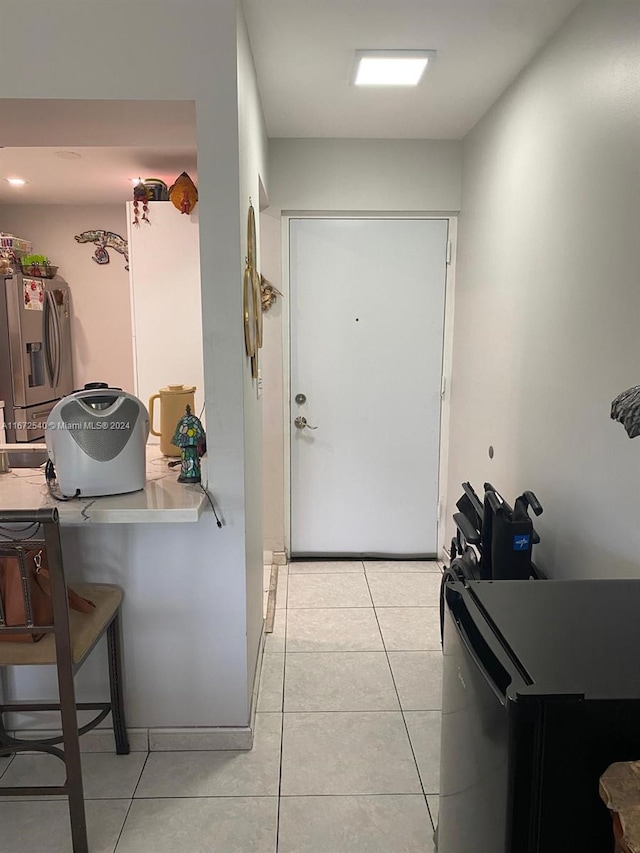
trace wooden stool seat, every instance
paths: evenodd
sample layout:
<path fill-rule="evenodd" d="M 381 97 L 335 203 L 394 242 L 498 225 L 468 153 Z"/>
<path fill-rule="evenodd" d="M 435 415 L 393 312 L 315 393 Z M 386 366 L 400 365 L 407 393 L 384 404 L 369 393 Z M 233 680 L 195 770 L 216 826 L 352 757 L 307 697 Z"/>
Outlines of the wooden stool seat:
<path fill-rule="evenodd" d="M 123 601 L 123 589 L 114 585 L 92 584 L 74 584 L 74 590 L 81 596 L 95 604 L 95 609 L 87 614 L 69 610 L 69 624 L 74 666 L 81 663 L 103 633 Z M 55 636 L 48 633 L 37 642 L 13 643 L 0 643 L 0 666 L 19 665 L 51 665 L 56 663 Z"/>
<path fill-rule="evenodd" d="M 640 853 L 640 761 L 613 763 L 600 778 L 600 796 L 612 814 L 615 839 L 618 853 Z"/>

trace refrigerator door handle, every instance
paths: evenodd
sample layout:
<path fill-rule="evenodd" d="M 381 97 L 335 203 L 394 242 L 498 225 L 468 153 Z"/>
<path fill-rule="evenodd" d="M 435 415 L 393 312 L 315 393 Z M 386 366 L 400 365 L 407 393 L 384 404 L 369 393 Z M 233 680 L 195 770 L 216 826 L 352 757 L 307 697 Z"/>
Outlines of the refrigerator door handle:
<path fill-rule="evenodd" d="M 49 383 L 53 388 L 55 384 L 55 374 L 51 342 L 51 327 L 52 323 L 51 312 L 52 309 L 50 300 L 51 294 L 46 291 L 43 309 L 43 331 L 44 359 L 47 376 Z"/>
<path fill-rule="evenodd" d="M 62 363 L 63 343 L 62 338 L 62 331 L 60 321 L 58 305 L 57 305 L 54 294 L 50 294 L 52 308 L 52 312 L 54 319 L 54 325 L 56 340 L 56 354 L 55 377 L 54 385 L 56 389 L 59 387 L 60 383 Z"/>

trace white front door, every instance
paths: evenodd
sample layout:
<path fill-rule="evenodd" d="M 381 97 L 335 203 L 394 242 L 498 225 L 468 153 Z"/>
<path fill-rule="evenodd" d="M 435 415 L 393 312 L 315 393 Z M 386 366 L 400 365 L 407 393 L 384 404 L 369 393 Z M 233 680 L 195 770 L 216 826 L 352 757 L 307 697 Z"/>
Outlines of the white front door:
<path fill-rule="evenodd" d="M 290 220 L 291 360 L 291 553 L 298 556 L 325 555 L 435 556 L 437 549 L 437 517 L 441 385 L 448 220 L 422 219 L 305 219 Z"/>

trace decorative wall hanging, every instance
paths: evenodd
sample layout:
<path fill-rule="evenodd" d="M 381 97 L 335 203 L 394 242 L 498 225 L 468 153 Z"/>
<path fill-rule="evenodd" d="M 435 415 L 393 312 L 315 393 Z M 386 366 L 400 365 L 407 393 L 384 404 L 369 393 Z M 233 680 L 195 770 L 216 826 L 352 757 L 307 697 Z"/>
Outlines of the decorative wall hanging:
<path fill-rule="evenodd" d="M 267 313 L 276 301 L 278 296 L 283 297 L 283 294 L 269 281 L 262 275 L 260 275 L 260 285 L 262 309 L 263 312 Z"/>
<path fill-rule="evenodd" d="M 253 295 L 253 277 L 251 268 L 246 263 L 243 282 L 243 308 L 244 328 L 245 348 L 247 356 L 252 360 L 252 376 L 254 372 L 254 359 L 257 359 L 257 351 L 256 332 L 257 324 L 256 320 L 255 303 Z M 258 377 L 256 369 L 255 374 L 254 378 Z"/>
<path fill-rule="evenodd" d="M 149 190 L 141 180 L 133 187 L 133 194 L 134 200 L 133 204 L 134 212 L 134 217 L 133 224 L 136 226 L 140 226 L 139 209 L 140 202 L 142 205 L 142 220 L 150 224 L 150 220 L 148 218 L 148 203 L 150 196 Z"/>
<path fill-rule="evenodd" d="M 188 214 L 192 211 L 196 204 L 198 199 L 198 192 L 195 185 L 187 173 L 183 172 L 169 189 L 169 199 L 178 210 L 183 214 Z"/>
<path fill-rule="evenodd" d="M 255 267 L 256 259 L 256 230 L 254 209 L 250 198 L 247 222 L 247 254 L 243 285 L 243 301 L 245 344 L 246 351 L 251 360 L 252 378 L 258 379 L 258 351 L 262 344 L 262 315 L 260 281 L 260 276 Z"/>
<path fill-rule="evenodd" d="M 110 257 L 107 249 L 113 249 L 124 256 L 126 262 L 125 269 L 129 270 L 128 245 L 128 241 L 116 233 L 104 230 L 89 230 L 75 236 L 75 240 L 79 243 L 94 243 L 96 246 L 92 259 L 97 263 L 101 265 L 110 263 Z"/>

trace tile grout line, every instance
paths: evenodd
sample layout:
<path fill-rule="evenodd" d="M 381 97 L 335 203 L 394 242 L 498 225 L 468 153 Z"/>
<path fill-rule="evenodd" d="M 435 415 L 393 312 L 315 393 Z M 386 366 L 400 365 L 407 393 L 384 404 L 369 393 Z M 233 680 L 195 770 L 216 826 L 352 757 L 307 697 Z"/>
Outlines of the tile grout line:
<path fill-rule="evenodd" d="M 423 797 L 432 827 L 433 829 L 433 823 L 430 812 L 426 793 L 420 772 L 414 748 L 409 732 L 404 710 L 402 704 L 390 660 L 384 637 L 378 618 L 375 606 L 374 607 L 374 614 L 377 622 L 386 656 L 387 662 L 396 694 L 406 734 L 410 748 Z M 370 595 L 374 600 L 370 589 Z M 367 587 L 369 585 L 367 576 Z"/>
<path fill-rule="evenodd" d="M 411 649 L 396 648 L 388 650 L 384 648 L 372 649 L 331 649 L 313 650 L 291 651 L 286 654 L 295 655 L 322 654 L 380 654 L 387 651 L 393 654 L 397 653 L 406 654 L 422 654 L 426 652 L 437 652 L 441 649 L 433 648 L 425 648 L 421 649 L 409 648 Z M 277 652 L 265 652 L 265 654 L 271 656 L 281 654 Z M 429 709 L 416 709 L 419 710 L 431 710 Z"/>
<path fill-rule="evenodd" d="M 124 829 L 132 808 L 135 796 L 141 781 L 145 768 L 150 756 L 150 744 L 137 781 L 131 796 L 130 802 L 126 812 L 125 817 L 117 837 L 116 842 L 113 848 L 113 853 L 117 853 L 117 849 L 121 840 Z"/>
<path fill-rule="evenodd" d="M 285 599 L 284 634 L 284 642 L 283 649 L 284 657 L 282 689 L 280 745 L 277 801 L 275 853 L 278 853 L 280 838 L 281 803 L 282 799 L 281 789 L 282 785 L 283 751 L 284 737 L 284 721 L 285 717 L 284 712 L 286 675 L 287 651 L 287 638 L 288 616 L 289 570 L 287 565 L 287 591 Z"/>
<path fill-rule="evenodd" d="M 7 758 L 10 760 L 8 760 L 6 765 L 0 774 L 0 779 L 2 778 L 12 763 L 14 758 L 15 758 L 16 753 L 13 753 L 8 756 L 4 756 L 3 758 L 9 757 Z"/>

